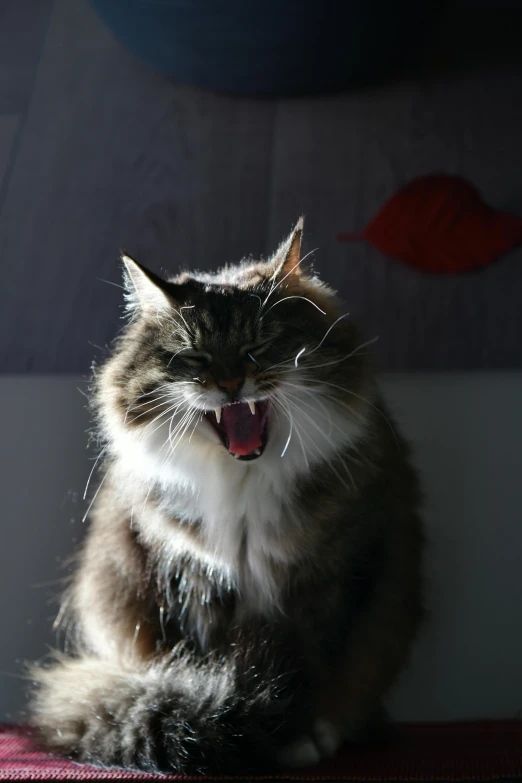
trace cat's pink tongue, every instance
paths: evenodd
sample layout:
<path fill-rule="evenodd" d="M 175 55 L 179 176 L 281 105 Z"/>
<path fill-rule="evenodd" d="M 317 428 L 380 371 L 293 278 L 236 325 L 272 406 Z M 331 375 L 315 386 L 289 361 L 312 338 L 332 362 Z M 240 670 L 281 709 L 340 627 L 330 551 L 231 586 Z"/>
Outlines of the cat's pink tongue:
<path fill-rule="evenodd" d="M 237 403 L 223 407 L 222 414 L 222 425 L 225 430 L 230 452 L 239 456 L 244 456 L 249 454 L 262 446 L 261 427 L 261 413 L 257 405 L 253 415 L 247 403 Z"/>

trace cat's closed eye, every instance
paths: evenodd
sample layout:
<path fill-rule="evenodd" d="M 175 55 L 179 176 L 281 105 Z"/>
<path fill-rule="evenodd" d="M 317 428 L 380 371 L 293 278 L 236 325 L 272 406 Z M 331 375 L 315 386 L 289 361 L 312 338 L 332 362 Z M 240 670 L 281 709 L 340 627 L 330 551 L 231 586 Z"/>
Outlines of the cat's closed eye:
<path fill-rule="evenodd" d="M 266 351 L 269 347 L 271 343 L 270 341 L 265 341 L 243 349 L 242 354 L 245 358 L 249 358 L 254 361 Z"/>
<path fill-rule="evenodd" d="M 185 362 L 191 366 L 200 368 L 208 366 L 208 365 L 212 359 L 211 354 L 194 352 L 187 351 L 187 352 L 180 352 L 180 358 Z"/>

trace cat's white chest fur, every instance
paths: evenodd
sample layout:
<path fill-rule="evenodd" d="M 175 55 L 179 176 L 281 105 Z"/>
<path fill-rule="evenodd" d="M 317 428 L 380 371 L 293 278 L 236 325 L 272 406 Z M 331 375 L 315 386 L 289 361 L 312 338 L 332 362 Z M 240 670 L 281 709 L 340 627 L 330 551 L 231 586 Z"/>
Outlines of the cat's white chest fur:
<path fill-rule="evenodd" d="M 197 553 L 208 566 L 224 569 L 238 591 L 240 612 L 244 614 L 271 614 L 278 609 L 280 601 L 278 582 L 275 577 L 275 570 L 289 565 L 296 558 L 296 523 L 291 502 L 292 493 L 288 483 L 290 478 L 269 452 L 254 463 L 237 463 L 226 453 L 216 455 L 214 444 L 200 448 L 198 456 L 198 469 L 194 471 L 187 464 L 186 454 L 183 466 L 175 465 L 167 479 L 172 491 L 169 511 L 187 525 L 198 523 L 203 551 Z"/>
<path fill-rule="evenodd" d="M 129 485 L 136 481 L 141 493 L 154 485 L 162 489 L 161 511 L 155 520 L 148 514 L 147 526 L 165 551 L 165 562 L 175 563 L 182 556 L 198 561 L 212 573 L 224 575 L 238 592 L 240 611 L 246 615 L 271 615 L 280 607 L 280 586 L 286 582 L 280 574 L 299 558 L 301 522 L 294 501 L 294 490 L 300 476 L 307 475 L 316 463 L 329 459 L 344 446 L 355 441 L 362 427 L 323 402 L 311 427 L 306 428 L 307 420 L 304 414 L 295 413 L 292 426 L 299 434 L 292 438 L 292 429 L 275 419 L 271 424 L 268 442 L 262 456 L 252 462 L 235 460 L 205 423 L 195 428 L 193 435 L 164 457 L 161 449 L 168 436 L 168 424 L 158 428 L 153 435 L 144 438 L 120 430 L 113 441 L 117 446 L 118 461 L 127 477 L 124 481 Z M 197 540 L 190 532 L 191 526 L 198 526 Z"/>

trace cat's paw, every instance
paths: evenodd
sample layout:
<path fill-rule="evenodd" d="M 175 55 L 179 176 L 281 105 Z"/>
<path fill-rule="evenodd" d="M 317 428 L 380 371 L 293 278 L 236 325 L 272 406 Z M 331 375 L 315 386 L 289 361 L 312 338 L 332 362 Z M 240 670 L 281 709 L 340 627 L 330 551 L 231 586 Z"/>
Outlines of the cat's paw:
<path fill-rule="evenodd" d="M 307 767 L 316 765 L 320 760 L 321 756 L 318 748 L 314 740 L 311 736 L 304 735 L 280 749 L 277 759 L 282 766 L 294 768 Z"/>
<path fill-rule="evenodd" d="M 330 758 L 334 756 L 342 743 L 342 738 L 340 733 L 333 723 L 323 718 L 319 718 L 315 722 L 313 729 L 313 735 L 315 742 L 320 754 L 321 758 Z"/>
<path fill-rule="evenodd" d="M 315 721 L 311 735 L 304 735 L 285 746 L 279 751 L 278 758 L 279 763 L 286 767 L 309 767 L 318 764 L 322 758 L 330 758 L 334 756 L 342 742 L 342 737 L 333 723 L 321 718 Z"/>

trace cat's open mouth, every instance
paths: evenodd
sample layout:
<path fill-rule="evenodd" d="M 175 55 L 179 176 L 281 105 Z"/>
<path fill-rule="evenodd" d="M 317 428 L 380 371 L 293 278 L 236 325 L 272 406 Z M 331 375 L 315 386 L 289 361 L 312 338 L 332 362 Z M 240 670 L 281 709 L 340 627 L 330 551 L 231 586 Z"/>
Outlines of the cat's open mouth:
<path fill-rule="evenodd" d="M 268 402 L 260 401 L 255 403 L 235 403 L 205 414 L 206 419 L 218 434 L 224 446 L 234 458 L 241 460 L 255 460 L 263 453 L 267 440 Z"/>

